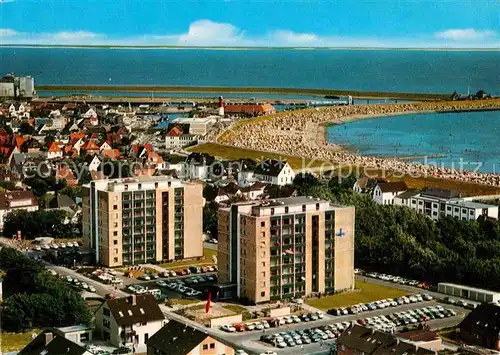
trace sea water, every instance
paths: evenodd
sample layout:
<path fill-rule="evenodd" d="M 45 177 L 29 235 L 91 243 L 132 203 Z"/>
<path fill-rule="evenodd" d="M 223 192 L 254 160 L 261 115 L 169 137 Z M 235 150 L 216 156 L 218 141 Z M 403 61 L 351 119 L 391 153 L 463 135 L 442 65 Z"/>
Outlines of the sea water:
<path fill-rule="evenodd" d="M 417 114 L 395 116 L 362 120 L 351 122 L 345 124 L 328 126 L 327 135 L 328 142 L 343 145 L 349 149 L 363 155 L 387 157 L 420 157 L 409 161 L 417 161 L 429 164 L 460 169 L 500 173 L 500 111 L 478 111 L 474 112 Z"/>
<path fill-rule="evenodd" d="M 415 50 L 297 50 L 293 49 L 257 50 L 150 49 L 26 48 L 5 48 L 0 48 L 0 73 L 14 72 L 18 75 L 34 75 L 36 84 L 69 85 L 160 85 L 276 87 L 401 92 L 445 93 L 475 91 L 481 89 L 494 94 L 500 94 L 500 51 L 437 51 Z"/>

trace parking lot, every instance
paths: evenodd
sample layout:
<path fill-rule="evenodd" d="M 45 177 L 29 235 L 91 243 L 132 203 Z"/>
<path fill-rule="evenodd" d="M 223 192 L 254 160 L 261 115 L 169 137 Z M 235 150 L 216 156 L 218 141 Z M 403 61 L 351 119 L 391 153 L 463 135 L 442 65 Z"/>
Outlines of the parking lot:
<path fill-rule="evenodd" d="M 256 331 L 234 332 L 226 335 L 232 342 L 242 344 L 251 349 L 271 349 L 281 354 L 309 354 L 320 353 L 328 347 L 324 344 L 333 343 L 340 333 L 341 326 L 345 328 L 353 322 L 381 330 L 386 325 L 387 331 L 400 332 L 404 327 L 413 326 L 423 323 L 427 324 L 431 329 L 440 329 L 455 326 L 468 314 L 469 310 L 453 305 L 442 305 L 433 299 L 428 301 L 417 302 L 364 311 L 360 313 L 335 316 L 327 315 L 322 319 L 312 322 L 291 323 L 279 328 L 270 328 L 265 330 L 265 334 Z M 286 347 L 278 346 L 279 341 L 274 342 L 271 337 L 284 332 L 294 332 L 300 335 L 302 344 L 296 344 L 291 346 L 285 341 Z M 313 341 L 312 336 L 318 333 L 321 337 L 321 341 Z M 290 333 L 291 338 L 297 337 L 295 333 Z M 304 340 L 304 334 L 312 341 Z M 334 336 L 330 335 L 327 331 L 328 329 Z M 337 332 L 331 327 L 336 326 Z M 326 341 L 323 333 L 327 336 Z M 262 335 L 268 336 L 264 339 Z M 284 338 L 283 334 L 279 335 Z"/>
<path fill-rule="evenodd" d="M 208 288 L 212 285 L 217 282 L 217 275 L 212 273 L 202 275 L 198 274 L 186 276 L 166 278 L 161 278 L 157 275 L 153 276 L 153 280 L 149 281 L 144 281 L 131 284 L 126 287 L 126 291 L 137 294 L 150 293 L 160 300 L 173 299 L 180 299 L 185 298 L 195 300 L 205 300 Z"/>

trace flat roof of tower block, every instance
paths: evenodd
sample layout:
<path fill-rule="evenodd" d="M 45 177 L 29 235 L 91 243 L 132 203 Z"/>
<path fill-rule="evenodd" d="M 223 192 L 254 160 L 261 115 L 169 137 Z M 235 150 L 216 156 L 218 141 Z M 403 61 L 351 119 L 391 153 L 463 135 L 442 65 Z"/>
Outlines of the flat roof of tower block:
<path fill-rule="evenodd" d="M 335 204 L 330 201 L 324 200 L 310 196 L 294 196 L 296 197 L 291 197 L 271 199 L 260 200 L 252 201 L 246 201 L 233 204 L 233 205 L 244 206 L 250 206 L 254 208 L 263 208 L 287 206 L 296 206 L 317 204 L 317 203 L 322 205 L 327 204 L 331 207 L 344 208 L 353 206 L 341 205 Z M 229 210 L 230 206 L 226 208 L 221 208 L 221 210 Z"/>

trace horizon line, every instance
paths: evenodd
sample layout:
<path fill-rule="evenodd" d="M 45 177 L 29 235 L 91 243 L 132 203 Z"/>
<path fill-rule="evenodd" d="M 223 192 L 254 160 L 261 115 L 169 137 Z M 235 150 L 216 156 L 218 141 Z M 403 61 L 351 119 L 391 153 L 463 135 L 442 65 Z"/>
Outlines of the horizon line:
<path fill-rule="evenodd" d="M 234 49 L 261 50 L 414 50 L 457 51 L 500 51 L 499 47 L 406 47 L 362 46 L 358 47 L 348 46 L 344 47 L 338 46 L 255 46 L 221 46 L 199 45 L 186 46 L 178 45 L 120 45 L 104 44 L 100 45 L 82 44 L 81 45 L 75 44 L 9 44 L 0 44 L 0 48 L 90 48 L 123 49 L 219 49 L 223 50 Z"/>

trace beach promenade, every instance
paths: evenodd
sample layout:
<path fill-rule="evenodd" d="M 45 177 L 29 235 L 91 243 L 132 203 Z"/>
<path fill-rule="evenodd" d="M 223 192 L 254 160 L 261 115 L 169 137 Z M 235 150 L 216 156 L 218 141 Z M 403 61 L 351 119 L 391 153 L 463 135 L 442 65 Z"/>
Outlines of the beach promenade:
<path fill-rule="evenodd" d="M 381 172 L 387 175 L 411 176 L 415 178 L 432 177 L 485 184 L 495 186 L 500 186 L 500 174 L 482 173 L 466 170 L 468 166 L 464 165 L 463 169 L 458 166 L 454 169 L 416 163 L 410 163 L 396 159 L 363 156 L 348 152 L 338 145 L 326 143 L 326 127 L 330 124 L 340 124 L 351 121 L 370 118 L 406 114 L 440 112 L 457 112 L 471 110 L 493 110 L 500 109 L 500 99 L 488 99 L 486 100 L 426 102 L 395 104 L 383 104 L 330 107 L 311 109 L 281 113 L 271 116 L 241 121 L 231 127 L 217 138 L 217 143 L 237 147 L 301 157 L 329 162 L 335 165 L 361 167 L 365 173 L 370 170 Z"/>

